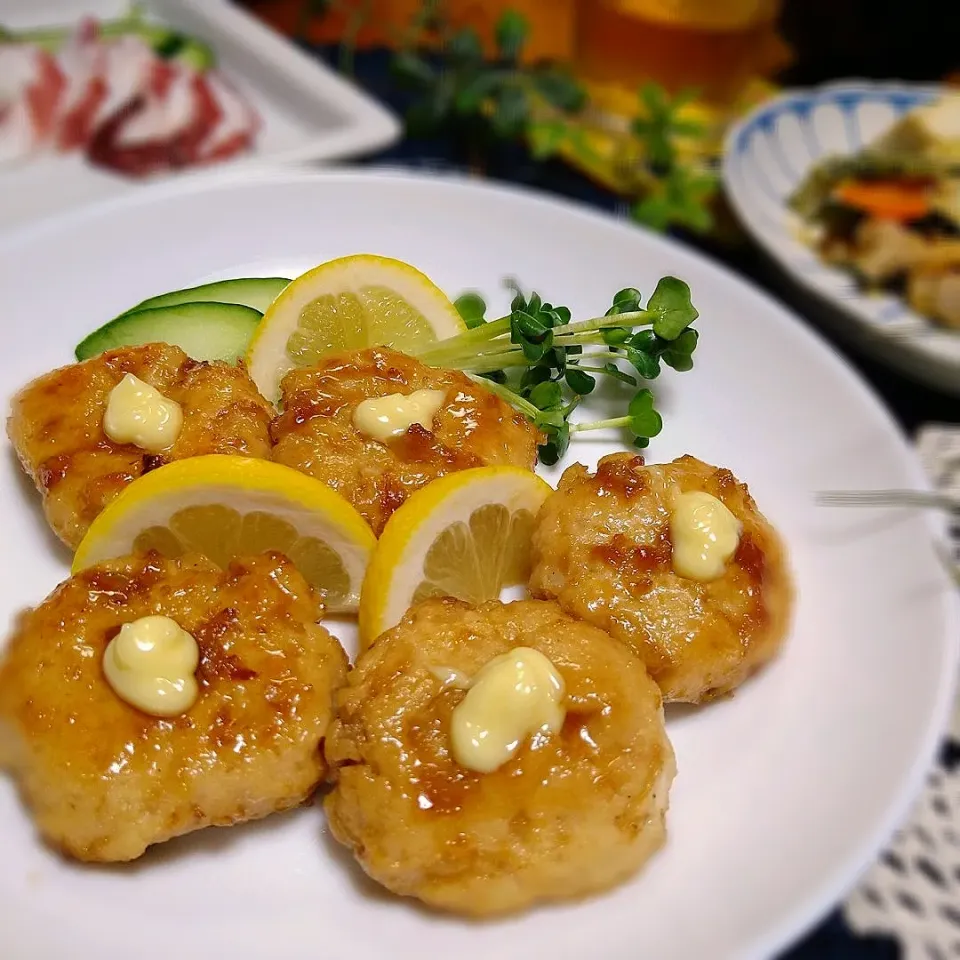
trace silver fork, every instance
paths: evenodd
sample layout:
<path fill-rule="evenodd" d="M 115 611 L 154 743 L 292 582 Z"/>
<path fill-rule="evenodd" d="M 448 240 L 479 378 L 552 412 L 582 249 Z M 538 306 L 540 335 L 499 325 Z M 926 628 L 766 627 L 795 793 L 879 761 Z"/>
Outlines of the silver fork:
<path fill-rule="evenodd" d="M 900 489 L 871 490 L 822 491 L 816 494 L 818 504 L 830 506 L 877 506 L 932 507 L 951 511 L 960 509 L 960 494 L 954 493 Z"/>
<path fill-rule="evenodd" d="M 960 516 L 960 494 L 954 493 L 900 489 L 873 490 L 821 491 L 816 494 L 816 502 L 825 506 L 870 506 L 911 507 L 943 509 Z M 960 563 L 955 562 L 947 548 L 942 544 L 937 544 L 937 552 L 955 583 L 960 587 Z"/>

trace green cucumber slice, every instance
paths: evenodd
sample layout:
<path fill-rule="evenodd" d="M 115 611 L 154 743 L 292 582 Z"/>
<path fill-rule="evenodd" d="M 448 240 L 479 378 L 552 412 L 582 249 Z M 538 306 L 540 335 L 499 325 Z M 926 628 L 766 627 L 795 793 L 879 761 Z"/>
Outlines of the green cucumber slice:
<path fill-rule="evenodd" d="M 272 277 L 274 278 L 245 278 L 225 280 L 170 292 L 149 298 L 134 306 L 127 313 L 135 311 L 179 304 L 212 301 L 228 304 L 239 304 L 250 307 L 263 313 L 276 297 L 289 283 L 288 279 Z"/>
<path fill-rule="evenodd" d="M 112 348 L 162 342 L 178 346 L 194 359 L 205 361 L 219 360 L 234 362 L 242 356 L 263 314 L 245 305 L 210 302 L 189 302 L 174 305 L 134 310 L 112 320 L 86 337 L 75 349 L 77 360 L 83 361 Z"/>

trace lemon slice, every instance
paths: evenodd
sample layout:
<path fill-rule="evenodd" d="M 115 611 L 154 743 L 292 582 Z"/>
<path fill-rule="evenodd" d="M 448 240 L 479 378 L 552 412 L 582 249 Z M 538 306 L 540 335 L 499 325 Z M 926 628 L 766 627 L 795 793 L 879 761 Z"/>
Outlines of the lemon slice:
<path fill-rule="evenodd" d="M 502 588 L 526 582 L 529 577 L 531 538 L 536 515 L 552 488 L 535 474 L 518 467 L 483 467 L 450 474 L 433 482 L 415 493 L 391 516 L 379 540 L 367 570 L 361 594 L 359 621 L 361 647 L 366 647 L 384 631 L 396 625 L 411 605 L 430 596 L 452 596 L 475 604 L 499 597 Z"/>
<path fill-rule="evenodd" d="M 467 328 L 448 297 L 417 269 L 401 261 L 375 255 L 355 255 L 323 263 L 292 281 L 267 309 L 250 342 L 246 356 L 248 370 L 263 395 L 274 403 L 279 398 L 279 384 L 284 374 L 294 367 L 314 365 L 328 353 L 339 350 L 357 350 L 375 346 L 388 346 L 404 352 L 456 335 Z"/>
<path fill-rule="evenodd" d="M 341 612 L 356 610 L 363 575 L 376 541 L 371 530 L 349 502 L 324 484 L 289 467 L 259 459 L 217 454 L 184 459 L 165 465 L 136 479 L 96 518 L 77 549 L 71 570 L 75 573 L 97 562 L 152 548 L 169 557 L 200 552 L 223 568 L 234 558 L 274 550 L 284 553 L 322 594 L 328 611 Z"/>

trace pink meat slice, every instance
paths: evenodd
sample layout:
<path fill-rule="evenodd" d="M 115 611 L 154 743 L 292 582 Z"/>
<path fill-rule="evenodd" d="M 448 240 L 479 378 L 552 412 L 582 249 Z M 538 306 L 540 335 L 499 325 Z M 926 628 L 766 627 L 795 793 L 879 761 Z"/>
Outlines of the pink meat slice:
<path fill-rule="evenodd" d="M 221 120 L 221 109 L 205 77 L 186 65 L 158 60 L 146 88 L 123 105 L 100 126 L 90 144 L 87 154 L 92 162 L 130 176 L 140 177 L 197 163 L 200 145 Z"/>
<path fill-rule="evenodd" d="M 63 152 L 84 147 L 92 135 L 97 114 L 108 95 L 107 70 L 108 46 L 100 41 L 98 24 L 92 18 L 80 23 L 58 56 L 59 66 L 65 78 L 65 90 L 60 102 L 56 126 L 56 147 Z"/>
<path fill-rule="evenodd" d="M 121 146 L 135 146 L 150 142 L 167 141 L 180 135 L 194 124 L 199 108 L 197 85 L 199 79 L 197 74 L 181 66 L 158 61 L 152 73 L 150 83 L 141 93 L 143 108 L 135 112 L 117 131 L 117 143 Z"/>
<path fill-rule="evenodd" d="M 208 163 L 224 160 L 251 148 L 261 125 L 260 117 L 252 106 L 228 80 L 219 73 L 211 72 L 206 75 L 209 86 L 219 105 L 221 117 L 199 146 L 198 156 L 199 162 Z"/>
<path fill-rule="evenodd" d="M 157 77 L 165 71 L 165 64 L 147 43 L 138 37 L 126 35 L 111 40 L 103 44 L 104 57 L 102 66 L 106 95 L 99 103 L 91 119 L 93 129 L 115 116 L 117 112 L 158 82 Z"/>
<path fill-rule="evenodd" d="M 53 133 L 60 99 L 65 88 L 65 79 L 54 58 L 45 51 L 28 44 L 2 44 L 0 48 L 0 162 L 18 160 L 44 147 L 49 141 Z"/>

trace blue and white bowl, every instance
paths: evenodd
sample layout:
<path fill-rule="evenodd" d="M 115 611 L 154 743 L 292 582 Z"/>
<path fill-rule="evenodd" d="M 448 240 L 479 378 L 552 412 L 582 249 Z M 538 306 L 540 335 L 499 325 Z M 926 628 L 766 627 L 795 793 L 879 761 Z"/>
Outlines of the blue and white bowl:
<path fill-rule="evenodd" d="M 806 90 L 789 91 L 761 105 L 732 128 L 726 139 L 722 176 L 728 196 L 741 221 L 757 242 L 801 285 L 834 307 L 823 312 L 823 318 L 881 358 L 931 385 L 960 395 L 960 334 L 939 328 L 911 309 L 903 299 L 892 295 L 860 291 L 849 274 L 826 264 L 801 240 L 805 224 L 788 206 L 788 198 L 818 162 L 829 156 L 853 154 L 886 131 L 907 111 L 939 96 L 941 87 L 897 82 L 844 81 Z"/>

